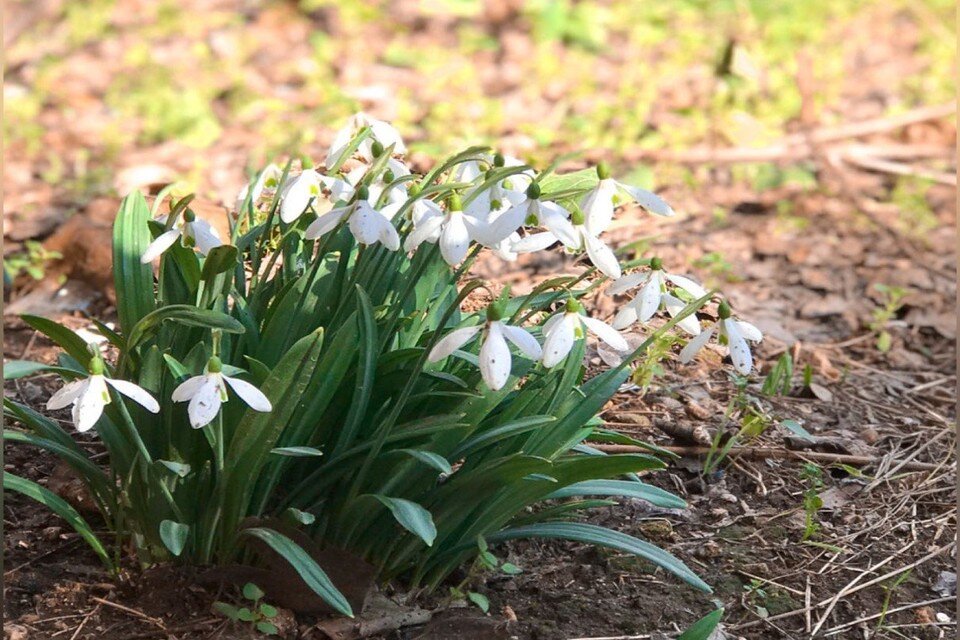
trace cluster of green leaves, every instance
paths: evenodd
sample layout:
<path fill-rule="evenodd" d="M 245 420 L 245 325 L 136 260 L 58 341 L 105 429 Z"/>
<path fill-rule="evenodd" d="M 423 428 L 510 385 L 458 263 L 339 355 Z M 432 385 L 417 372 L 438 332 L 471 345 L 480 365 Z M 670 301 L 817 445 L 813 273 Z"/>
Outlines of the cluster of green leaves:
<path fill-rule="evenodd" d="M 252 583 L 247 583 L 242 590 L 243 598 L 250 602 L 250 606 L 243 606 L 239 607 L 223 601 L 218 601 L 213 604 L 213 610 L 234 622 L 246 623 L 254 630 L 265 635 L 277 635 L 279 631 L 278 626 L 272 621 L 278 616 L 278 610 L 274 606 L 262 601 L 265 594 L 258 586 Z"/>
<path fill-rule="evenodd" d="M 248 201 L 232 230 L 232 242 L 203 257 L 177 243 L 162 256 L 158 276 L 139 260 L 154 234 L 162 232 L 139 192 L 126 197 L 114 225 L 114 264 L 120 332 L 98 325 L 120 356 L 106 375 L 135 382 L 159 399 L 162 410 L 153 415 L 115 395 L 95 428 L 109 455 L 109 468 L 100 467 L 55 421 L 5 398 L 5 414 L 24 429 L 7 431 L 9 437 L 59 454 L 86 482 L 115 538 L 113 557 L 78 514 L 27 480 L 6 474 L 3 486 L 41 498 L 81 531 L 109 565 L 116 565 L 122 544 L 131 540 L 141 562 L 176 559 L 192 563 L 255 562 L 254 537 L 291 563 L 308 585 L 342 614 L 352 614 L 349 603 L 307 552 L 268 523 L 277 518 L 294 523 L 317 543 L 348 549 L 374 565 L 382 579 L 401 576 L 412 585 L 435 589 L 451 572 L 480 553 L 478 535 L 490 545 L 520 538 L 556 538 L 588 543 L 643 557 L 701 590 L 710 588 L 680 561 L 652 544 L 627 534 L 571 520 L 586 509 L 610 505 L 610 497 L 640 498 L 667 509 L 684 507 L 684 501 L 641 480 L 638 474 L 660 469 L 665 463 L 649 454 L 605 455 L 584 441 L 637 442 L 600 428 L 595 415 L 629 376 L 628 365 L 662 334 L 657 332 L 617 367 L 585 380 L 583 339 L 563 365 L 548 369 L 520 357 L 514 359 L 511 382 L 498 392 L 483 387 L 473 355 L 461 351 L 437 365 L 426 362 L 429 350 L 450 330 L 483 322 L 483 314 L 462 312 L 462 303 L 482 283 L 463 279 L 470 262 L 451 271 L 432 244 L 410 255 L 376 245 L 358 246 L 344 225 L 315 242 L 303 238 L 312 214 L 288 225 L 278 220 L 279 194 L 260 211 Z M 261 388 L 275 408 L 269 413 L 254 412 L 236 398 L 224 404 L 215 429 L 191 430 L 184 405 L 171 402 L 172 390 L 189 376 L 199 375 L 213 352 L 215 335 L 225 375 L 244 377 Z M 569 297 L 584 295 L 583 276 L 553 278 L 506 305 L 510 323 L 537 322 Z M 18 363 L 11 376 L 51 370 L 68 379 L 85 376 L 90 353 L 81 338 L 65 327 L 37 316 L 24 319 L 64 349 L 57 368 Z M 442 198 L 462 185 L 451 182 L 456 163 L 479 158 L 480 149 L 472 149 L 453 157 L 422 178 L 418 197 Z M 550 177 L 541 173 L 545 198 L 578 198 L 592 183 L 587 173 Z M 189 208 L 189 197 L 174 204 L 166 225 Z M 398 215 L 401 237 L 409 232 L 408 202 Z M 705 301 L 699 299 L 659 331 L 666 331 Z M 369 171 L 378 176 L 386 164 L 378 159 Z"/>

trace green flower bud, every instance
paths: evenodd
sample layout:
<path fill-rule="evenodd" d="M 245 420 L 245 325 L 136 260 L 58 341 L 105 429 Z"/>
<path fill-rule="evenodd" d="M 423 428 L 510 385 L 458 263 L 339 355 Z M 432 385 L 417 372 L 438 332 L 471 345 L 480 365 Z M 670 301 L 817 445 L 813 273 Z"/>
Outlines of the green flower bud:
<path fill-rule="evenodd" d="M 372 155 L 376 158 L 383 154 L 384 150 L 383 144 L 376 140 L 374 140 L 371 146 L 371 151 Z"/>
<path fill-rule="evenodd" d="M 187 208 L 183 214 L 184 221 L 188 223 L 193 223 L 196 218 L 196 216 L 192 209 Z"/>
<path fill-rule="evenodd" d="M 579 313 L 583 308 L 581 304 L 574 298 L 570 297 L 567 301 L 565 307 L 565 311 L 568 313 Z"/>
<path fill-rule="evenodd" d="M 210 373 L 218 373 L 222 372 L 222 362 L 220 358 L 216 356 L 211 356 L 207 364 L 207 371 Z"/>
<path fill-rule="evenodd" d="M 387 170 L 383 175 L 383 181 L 388 184 L 393 182 L 395 180 L 395 176 L 393 172 L 391 170 Z"/>
<path fill-rule="evenodd" d="M 504 314 L 504 308 L 499 302 L 495 302 L 488 305 L 487 310 L 487 320 L 491 322 L 497 321 L 501 320 Z"/>
<path fill-rule="evenodd" d="M 722 301 L 718 306 L 718 314 L 721 320 L 725 320 L 731 318 L 732 312 L 730 305 L 726 301 Z"/>
<path fill-rule="evenodd" d="M 415 197 L 419 195 L 422 191 L 422 187 L 420 183 L 415 182 L 410 185 L 407 190 L 409 197 Z"/>
<path fill-rule="evenodd" d="M 597 175 L 600 180 L 605 180 L 611 177 L 611 173 L 609 167 L 606 162 L 600 162 L 596 167 Z"/>
<path fill-rule="evenodd" d="M 367 200 L 369 197 L 369 189 L 367 185 L 361 185 L 356 192 L 357 196 L 357 200 Z"/>
<path fill-rule="evenodd" d="M 532 182 L 526 190 L 526 194 L 527 198 L 535 200 L 540 198 L 541 193 L 541 189 L 538 183 Z"/>
<path fill-rule="evenodd" d="M 447 205 L 448 211 L 462 211 L 463 207 L 462 202 L 460 195 L 454 192 L 447 199 Z"/>
<path fill-rule="evenodd" d="M 105 370 L 104 363 L 102 359 L 98 354 L 90 360 L 88 368 L 90 375 L 103 375 Z"/>
<path fill-rule="evenodd" d="M 503 155 L 499 153 L 495 153 L 493 160 L 494 167 L 501 167 L 505 166 L 505 159 Z"/>
<path fill-rule="evenodd" d="M 574 205 L 571 211 L 571 220 L 572 224 L 577 225 L 581 225 L 585 224 L 585 217 L 582 211 L 578 206 Z"/>
<path fill-rule="evenodd" d="M 650 261 L 650 268 L 653 270 L 662 270 L 662 260 L 658 257 L 653 257 Z"/>

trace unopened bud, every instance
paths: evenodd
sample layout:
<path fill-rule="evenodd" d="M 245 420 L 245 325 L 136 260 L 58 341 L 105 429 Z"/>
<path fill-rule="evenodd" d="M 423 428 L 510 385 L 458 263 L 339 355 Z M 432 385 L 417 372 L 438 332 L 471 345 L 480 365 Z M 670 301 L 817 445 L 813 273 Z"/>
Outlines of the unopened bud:
<path fill-rule="evenodd" d="M 220 358 L 216 356 L 211 356 L 208 361 L 207 366 L 207 371 L 210 373 L 220 373 L 222 370 L 222 362 Z"/>
<path fill-rule="evenodd" d="M 384 150 L 383 144 L 376 140 L 374 140 L 371 146 L 371 152 L 374 157 L 378 157 L 383 154 Z"/>
<path fill-rule="evenodd" d="M 184 211 L 183 216 L 185 222 L 192 223 L 196 218 L 196 214 L 189 208 Z"/>
<path fill-rule="evenodd" d="M 611 173 L 609 167 L 606 162 L 600 162 L 596 167 L 597 176 L 601 180 L 605 180 L 611 177 Z"/>
<path fill-rule="evenodd" d="M 565 307 L 565 311 L 568 313 L 578 313 L 582 310 L 582 306 L 575 298 L 571 297 L 567 300 Z"/>
<path fill-rule="evenodd" d="M 103 375 L 104 371 L 104 363 L 102 359 L 99 355 L 96 355 L 90 360 L 88 369 L 91 375 Z"/>
<path fill-rule="evenodd" d="M 356 192 L 358 200 L 367 200 L 369 197 L 369 187 L 366 185 L 361 185 Z"/>
<path fill-rule="evenodd" d="M 505 159 L 503 155 L 499 153 L 495 153 L 493 160 L 494 167 L 501 167 L 505 166 Z"/>
<path fill-rule="evenodd" d="M 726 301 L 722 301 L 718 306 L 718 314 L 720 319 L 725 320 L 731 317 L 732 313 L 731 307 Z"/>
<path fill-rule="evenodd" d="M 653 270 L 662 270 L 662 260 L 658 257 L 653 257 L 650 261 L 650 268 Z"/>
<path fill-rule="evenodd" d="M 387 170 L 383 175 L 383 181 L 388 184 L 392 183 L 395 179 L 395 175 L 391 170 Z"/>
<path fill-rule="evenodd" d="M 460 195 L 456 193 L 452 193 L 447 199 L 447 205 L 448 211 L 462 211 L 463 207 L 462 202 Z"/>
<path fill-rule="evenodd" d="M 487 320 L 491 322 L 498 321 L 502 319 L 504 312 L 504 310 L 500 304 L 495 302 L 488 305 L 487 310 Z"/>
<path fill-rule="evenodd" d="M 527 198 L 535 200 L 540 198 L 541 193 L 541 189 L 538 183 L 532 182 L 526 190 L 526 194 Z"/>

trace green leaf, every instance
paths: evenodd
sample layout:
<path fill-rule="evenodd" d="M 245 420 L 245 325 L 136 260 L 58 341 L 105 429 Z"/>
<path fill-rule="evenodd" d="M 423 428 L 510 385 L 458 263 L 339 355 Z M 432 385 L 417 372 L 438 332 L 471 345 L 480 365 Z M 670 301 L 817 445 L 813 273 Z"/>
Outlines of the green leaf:
<path fill-rule="evenodd" d="M 189 464 L 165 460 L 157 460 L 158 463 L 162 465 L 180 478 L 183 478 L 190 474 L 191 468 Z"/>
<path fill-rule="evenodd" d="M 242 590 L 243 596 L 247 599 L 253 601 L 259 601 L 265 594 L 255 583 L 246 583 Z"/>
<path fill-rule="evenodd" d="M 318 457 L 323 455 L 323 452 L 315 448 L 307 446 L 292 446 L 290 447 L 281 447 L 272 449 L 271 453 L 278 455 L 292 457 Z"/>
<path fill-rule="evenodd" d="M 489 599 L 485 595 L 472 591 L 467 594 L 468 599 L 472 602 L 485 613 L 489 612 L 490 604 Z"/>
<path fill-rule="evenodd" d="M 162 322 L 167 321 L 173 321 L 180 325 L 222 330 L 227 333 L 242 333 L 246 330 L 238 320 L 222 312 L 197 308 L 189 305 L 168 305 L 146 315 L 140 320 L 129 334 L 128 339 L 128 348 L 132 349 L 159 329 Z"/>
<path fill-rule="evenodd" d="M 78 376 L 78 372 L 62 367 L 53 366 L 26 360 L 10 360 L 3 363 L 3 380 L 10 380 L 18 379 L 41 373 L 57 373 L 74 377 Z"/>
<path fill-rule="evenodd" d="M 4 471 L 2 484 L 4 489 L 20 493 L 45 505 L 71 525 L 77 532 L 91 547 L 109 569 L 113 571 L 113 564 L 107 551 L 90 526 L 71 505 L 48 489 L 30 480 L 15 475 Z"/>
<path fill-rule="evenodd" d="M 286 560 L 293 567 L 308 586 L 327 603 L 337 611 L 346 616 L 354 617 L 350 604 L 343 595 L 330 581 L 327 575 L 311 556 L 304 551 L 300 546 L 285 536 L 271 529 L 256 527 L 243 530 L 243 534 L 256 537 L 263 541 Z"/>
<path fill-rule="evenodd" d="M 712 593 L 712 589 L 682 562 L 672 555 L 656 546 L 623 533 L 594 525 L 582 523 L 554 522 L 536 524 L 506 529 L 486 537 L 489 542 L 500 542 L 513 539 L 534 538 L 560 539 L 571 540 L 605 547 L 630 553 L 646 559 L 678 577 L 695 588 L 708 593 Z"/>
<path fill-rule="evenodd" d="M 72 357 L 83 366 L 88 365 L 91 355 L 87 343 L 77 334 L 71 330 L 47 318 L 25 314 L 20 318 L 34 329 L 45 335 L 62 348 Z"/>
<path fill-rule="evenodd" d="M 508 575 L 517 575 L 523 572 L 521 568 L 509 562 L 505 562 L 500 567 L 501 571 Z"/>
<path fill-rule="evenodd" d="M 256 620 L 256 616 L 248 607 L 243 607 L 238 610 L 238 619 L 245 622 L 252 622 Z"/>
<path fill-rule="evenodd" d="M 400 449 L 395 452 L 403 453 L 412 457 L 435 469 L 441 473 L 448 474 L 452 473 L 452 468 L 447 459 L 440 455 L 433 452 L 414 449 Z"/>
<path fill-rule="evenodd" d="M 279 611 L 273 606 L 266 603 L 261 603 L 259 607 L 259 612 L 264 616 L 269 618 L 276 617 Z"/>
<path fill-rule="evenodd" d="M 129 335 L 133 327 L 145 316 L 154 310 L 155 304 L 153 273 L 152 265 L 141 263 L 141 259 L 152 239 L 148 224 L 150 213 L 143 195 L 139 191 L 135 191 L 124 198 L 114 223 L 113 234 L 113 273 L 117 302 L 116 306 L 123 334 Z"/>
<path fill-rule="evenodd" d="M 213 248 L 205 259 L 203 265 L 201 272 L 201 279 L 207 281 L 211 281 L 219 274 L 227 272 L 236 267 L 237 263 L 238 251 L 236 247 L 231 245 L 223 245 Z"/>
<path fill-rule="evenodd" d="M 162 541 L 168 550 L 175 556 L 180 556 L 185 546 L 189 533 L 190 529 L 189 525 L 169 520 L 164 520 L 160 522 L 159 530 L 160 536 Z"/>
<path fill-rule="evenodd" d="M 370 495 L 386 506 L 392 513 L 401 526 L 420 537 L 428 546 L 432 546 L 437 534 L 437 532 L 431 513 L 418 504 L 409 500 L 381 495 Z"/>
<path fill-rule="evenodd" d="M 268 621 L 260 621 L 255 624 L 257 630 L 264 634 L 269 635 L 276 635 L 279 631 L 276 625 Z"/>
<path fill-rule="evenodd" d="M 618 496 L 642 499 L 658 507 L 673 509 L 683 509 L 687 507 L 686 502 L 673 494 L 657 487 L 640 482 L 620 480 L 589 480 L 570 485 L 550 494 L 546 499 L 555 499 L 584 496 Z"/>
<path fill-rule="evenodd" d="M 290 506 L 285 512 L 292 519 L 301 524 L 309 525 L 316 521 L 316 516 L 313 514 Z"/>
<path fill-rule="evenodd" d="M 788 419 L 780 421 L 780 424 L 792 433 L 802 439 L 811 442 L 815 441 L 815 438 L 798 422 L 794 420 Z"/>
<path fill-rule="evenodd" d="M 698 620 L 680 635 L 677 640 L 708 640 L 718 626 L 722 618 L 724 611 L 723 607 L 715 610 Z"/>
<path fill-rule="evenodd" d="M 212 606 L 213 611 L 222 615 L 233 621 L 239 621 L 239 612 L 238 608 L 225 602 L 219 601 L 215 601 Z"/>

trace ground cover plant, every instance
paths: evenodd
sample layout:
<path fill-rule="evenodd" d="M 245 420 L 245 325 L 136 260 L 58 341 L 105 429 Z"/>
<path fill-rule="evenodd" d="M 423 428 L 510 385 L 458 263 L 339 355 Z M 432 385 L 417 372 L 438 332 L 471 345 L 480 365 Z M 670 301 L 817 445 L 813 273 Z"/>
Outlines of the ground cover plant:
<path fill-rule="evenodd" d="M 347 549 L 373 564 L 380 579 L 400 577 L 414 587 L 436 588 L 455 570 L 497 543 L 518 538 L 557 538 L 585 542 L 638 555 L 700 590 L 711 589 L 689 567 L 647 541 L 576 519 L 581 512 L 630 496 L 666 508 L 683 508 L 684 500 L 644 482 L 639 475 L 662 468 L 664 451 L 607 455 L 584 442 L 643 444 L 601 427 L 596 415 L 658 340 L 676 329 L 687 339 L 678 357 L 688 363 L 711 339 L 727 352 L 737 373 L 748 374 L 753 366 L 748 342 L 763 338 L 754 326 L 735 318 L 729 304 L 688 277 L 668 272 L 656 255 L 626 260 L 601 239 L 619 206 L 632 200 L 657 216 L 673 212 L 657 195 L 614 180 L 605 164 L 569 175 L 539 170 L 485 148 L 470 148 L 438 163 L 425 175 L 412 174 L 404 162 L 405 143 L 388 123 L 358 114 L 339 132 L 321 166 L 272 165 L 257 174 L 239 196 L 228 239 L 192 211 L 190 195 L 171 202 L 169 215 L 157 216 L 163 195 L 150 208 L 138 191 L 126 197 L 114 225 L 113 248 L 119 331 L 97 323 L 105 341 L 101 346 L 39 315 L 23 319 L 64 349 L 57 366 L 21 361 L 6 364 L 7 379 L 55 371 L 66 383 L 46 404 L 50 412 L 70 407 L 77 431 L 95 430 L 109 452 L 106 466 L 93 461 L 55 420 L 5 398 L 5 413 L 28 429 L 5 431 L 8 439 L 56 453 L 83 479 L 113 537 L 104 539 L 65 501 L 32 480 L 5 472 L 4 486 L 42 501 L 70 522 L 111 569 L 131 547 L 142 564 L 173 561 L 202 565 L 257 561 L 253 539 L 285 558 L 309 587 L 342 614 L 353 615 L 352 606 L 311 556 L 273 523 L 280 520 L 325 546 Z M 554 250 L 579 254 L 579 274 L 548 278 L 523 297 L 471 275 L 470 266 L 485 249 L 511 261 L 518 253 Z M 621 355 L 621 363 L 588 378 L 582 360 L 591 335 Z M 586 311 L 597 295 L 619 296 L 620 309 L 610 325 Z M 632 349 L 617 329 L 646 325 L 647 339 Z"/>

